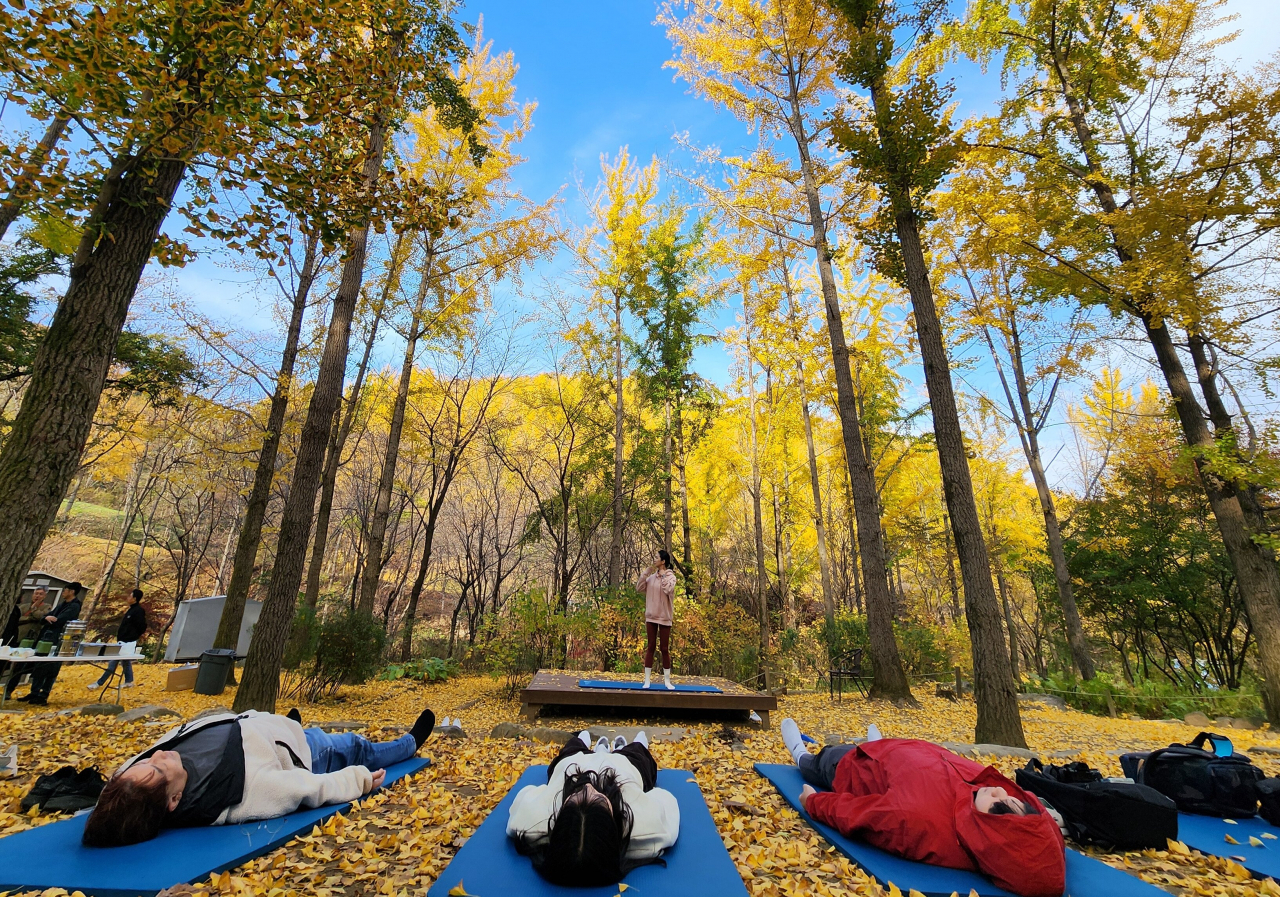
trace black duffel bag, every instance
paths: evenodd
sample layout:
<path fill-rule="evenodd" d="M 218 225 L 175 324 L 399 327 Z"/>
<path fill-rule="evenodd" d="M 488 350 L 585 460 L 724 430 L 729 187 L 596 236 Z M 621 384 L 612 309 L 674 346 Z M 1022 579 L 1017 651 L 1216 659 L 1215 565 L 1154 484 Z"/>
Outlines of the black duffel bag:
<path fill-rule="evenodd" d="M 1256 815 L 1259 800 L 1258 785 L 1266 777 L 1248 758 L 1233 751 L 1229 739 L 1218 734 L 1202 732 L 1189 744 L 1174 744 L 1146 755 L 1134 754 L 1121 757 L 1126 773 L 1137 782 L 1151 786 L 1174 801 L 1181 812 L 1228 818 L 1247 818 Z"/>
<path fill-rule="evenodd" d="M 1167 840 L 1178 840 L 1177 809 L 1173 801 L 1149 786 L 1105 781 L 1099 772 L 1080 762 L 1059 766 L 1045 766 L 1037 759 L 1033 759 L 1015 775 L 1018 786 L 1042 798 L 1062 815 L 1068 836 L 1077 843 L 1097 845 L 1109 850 L 1167 849 Z"/>
<path fill-rule="evenodd" d="M 1269 778 L 1259 782 L 1257 787 L 1259 800 L 1259 810 L 1257 814 L 1273 826 L 1280 826 L 1280 778 Z"/>

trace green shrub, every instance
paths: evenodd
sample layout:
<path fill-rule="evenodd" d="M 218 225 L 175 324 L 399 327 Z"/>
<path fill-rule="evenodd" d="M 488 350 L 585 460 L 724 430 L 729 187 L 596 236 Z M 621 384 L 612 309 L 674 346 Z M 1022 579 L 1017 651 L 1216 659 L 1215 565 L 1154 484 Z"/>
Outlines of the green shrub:
<path fill-rule="evenodd" d="M 552 666 L 557 656 L 563 653 L 566 636 L 569 632 L 569 621 L 559 610 L 554 599 L 548 597 L 541 588 L 513 595 L 509 600 L 506 614 L 499 619 L 490 618 L 485 624 L 490 630 L 484 634 L 486 661 L 490 674 L 505 679 L 505 691 L 509 698 L 520 688 L 524 679 L 540 668 Z"/>
<path fill-rule="evenodd" d="M 907 674 L 914 678 L 929 678 L 947 675 L 954 666 L 968 667 L 968 656 L 957 656 L 960 648 L 968 643 L 949 628 L 910 620 L 894 621 L 894 632 L 900 655 Z M 873 670 L 866 619 L 863 615 L 840 614 L 830 623 L 824 620 L 819 624 L 817 638 L 826 648 L 828 658 L 847 657 L 857 649 L 863 649 L 863 669 L 867 676 L 873 675 Z"/>
<path fill-rule="evenodd" d="M 377 678 L 383 681 L 396 681 L 402 679 L 413 679 L 430 683 L 446 681 L 450 678 L 459 675 L 460 669 L 457 662 L 451 658 L 430 657 L 423 659 L 412 660 L 407 663 L 388 665 L 379 672 Z"/>
<path fill-rule="evenodd" d="M 386 638 L 381 622 L 371 615 L 348 611 L 328 618 L 314 626 L 315 650 L 310 662 L 302 662 L 298 668 L 297 680 L 290 690 L 303 700 L 313 701 L 322 696 L 335 694 L 341 686 L 362 684 L 374 676 L 381 665 Z"/>
<path fill-rule="evenodd" d="M 1246 687 L 1236 691 L 1206 689 L 1203 693 L 1191 695 L 1166 682 L 1151 680 L 1141 680 L 1131 683 L 1103 671 L 1087 682 L 1068 675 L 1054 675 L 1028 683 L 1025 688 L 1030 692 L 1042 691 L 1057 695 L 1073 708 L 1099 715 L 1108 715 L 1114 712 L 1119 715 L 1134 714 L 1149 719 L 1180 718 L 1194 711 L 1202 712 L 1211 717 L 1222 716 L 1257 718 L 1264 716 L 1262 700 L 1255 690 Z"/>

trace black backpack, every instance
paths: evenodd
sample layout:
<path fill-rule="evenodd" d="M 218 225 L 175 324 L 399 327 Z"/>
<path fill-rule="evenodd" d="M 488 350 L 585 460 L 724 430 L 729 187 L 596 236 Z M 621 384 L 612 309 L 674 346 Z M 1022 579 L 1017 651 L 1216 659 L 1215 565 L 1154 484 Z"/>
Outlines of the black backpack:
<path fill-rule="evenodd" d="M 1273 826 L 1280 826 L 1280 778 L 1271 778 L 1260 781 L 1257 787 L 1259 799 L 1259 815 Z"/>
<path fill-rule="evenodd" d="M 1266 776 L 1246 757 L 1232 751 L 1223 757 L 1204 746 L 1207 742 L 1226 751 L 1231 751 L 1231 741 L 1224 736 L 1202 732 L 1189 744 L 1177 744 L 1145 754 L 1135 753 L 1123 755 L 1121 762 L 1126 774 L 1137 782 L 1151 786 L 1174 801 L 1181 812 L 1228 818 L 1247 818 L 1256 815 L 1259 800 L 1258 785 Z"/>
<path fill-rule="evenodd" d="M 1173 801 L 1151 787 L 1137 784 L 1106 782 L 1099 772 L 1080 762 L 1059 766 L 1045 766 L 1037 759 L 1032 759 L 1025 768 L 1015 773 L 1018 786 L 1044 800 L 1061 814 L 1070 838 L 1079 843 L 1097 845 L 1108 850 L 1166 849 L 1168 840 L 1178 840 L 1177 809 Z"/>

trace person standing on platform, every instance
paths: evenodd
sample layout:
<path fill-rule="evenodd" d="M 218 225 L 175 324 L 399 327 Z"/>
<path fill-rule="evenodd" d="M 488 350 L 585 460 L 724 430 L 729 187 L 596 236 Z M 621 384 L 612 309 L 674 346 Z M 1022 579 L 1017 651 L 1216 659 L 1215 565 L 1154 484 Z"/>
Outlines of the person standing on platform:
<path fill-rule="evenodd" d="M 646 647 L 644 662 L 644 688 L 650 688 L 656 641 L 660 644 L 665 686 L 668 690 L 675 690 L 671 680 L 670 636 L 673 619 L 673 599 L 676 577 L 671 568 L 671 557 L 667 550 L 659 550 L 659 560 L 644 571 L 636 587 L 639 592 L 645 595 Z"/>
<path fill-rule="evenodd" d="M 127 609 L 118 627 L 117 640 L 121 645 L 120 654 L 135 654 L 137 642 L 145 632 L 147 627 L 146 613 L 141 603 L 144 594 L 141 589 L 135 588 L 126 600 Z M 92 691 L 102 688 L 110 678 L 120 662 L 112 660 L 99 679 L 86 687 Z M 126 659 L 123 663 L 124 688 L 134 687 L 133 662 Z"/>

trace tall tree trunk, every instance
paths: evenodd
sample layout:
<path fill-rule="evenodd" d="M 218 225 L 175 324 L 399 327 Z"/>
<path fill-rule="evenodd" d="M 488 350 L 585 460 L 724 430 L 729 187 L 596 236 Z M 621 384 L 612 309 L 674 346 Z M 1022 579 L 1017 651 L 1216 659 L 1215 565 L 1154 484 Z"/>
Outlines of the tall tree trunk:
<path fill-rule="evenodd" d="M 1252 463 L 1239 448 L 1239 438 L 1233 424 L 1232 416 L 1225 405 L 1217 384 L 1218 375 L 1214 361 L 1210 357 L 1208 344 L 1200 334 L 1189 334 L 1189 347 L 1197 377 L 1213 429 L 1214 441 L 1242 466 Z M 1270 529 L 1255 485 L 1241 482 L 1237 488 L 1240 504 L 1251 529 L 1254 533 L 1266 533 Z"/>
<path fill-rule="evenodd" d="M 797 365 L 797 373 L 800 390 L 802 421 L 806 440 L 807 458 L 814 511 L 813 515 L 825 613 L 828 624 L 832 624 L 836 613 L 835 592 L 832 581 L 828 552 L 825 519 L 811 418 L 802 366 Z"/>
<path fill-rule="evenodd" d="M 756 596 L 760 634 L 760 672 L 765 672 L 767 655 L 770 645 L 770 638 L 767 597 L 768 593 L 767 572 L 765 562 L 761 497 L 762 481 L 760 468 L 757 412 L 752 349 L 748 340 L 747 349 L 747 383 L 748 387 L 752 460 L 752 483 L 751 492 L 753 512 L 756 570 Z M 744 292 L 744 308 L 749 300 Z"/>
<path fill-rule="evenodd" d="M 412 655 L 412 639 L 418 606 L 432 558 L 434 538 L 442 510 L 457 469 L 457 459 L 451 455 L 440 474 L 440 478 L 432 495 L 424 531 L 424 545 L 418 571 L 411 589 L 403 625 L 400 658 L 401 662 L 408 662 Z M 466 447 L 455 446 L 459 453 Z"/>
<path fill-rule="evenodd" d="M 664 483 L 664 527 L 663 546 L 669 553 L 672 549 L 673 526 L 673 495 L 672 491 L 673 465 L 672 412 L 670 396 L 664 400 L 664 433 L 663 446 L 665 470 Z"/>
<path fill-rule="evenodd" d="M 803 360 L 797 352 L 796 365 L 796 375 L 800 401 L 802 422 L 806 443 L 807 458 L 814 513 L 813 513 L 822 592 L 827 626 L 833 625 L 836 611 L 836 601 L 828 554 L 826 530 L 822 496 L 808 396 L 808 386 Z M 783 283 L 788 301 L 787 319 L 798 345 L 801 336 L 797 315 L 796 302 L 790 276 L 789 268 L 784 263 L 782 267 Z"/>
<path fill-rule="evenodd" d="M 677 403 L 675 412 L 676 462 L 677 479 L 680 495 L 680 505 L 682 532 L 682 557 L 687 593 L 693 594 L 698 592 L 697 583 L 698 577 L 695 573 L 694 552 L 687 486 L 687 450 L 685 440 L 683 412 L 681 404 Z"/>
<path fill-rule="evenodd" d="M 8 229 L 19 216 L 25 203 L 32 198 L 32 185 L 45 165 L 63 134 L 71 117 L 64 111 L 59 110 L 47 126 L 44 134 L 23 166 L 23 170 L 15 179 L 8 194 L 0 204 L 0 240 L 3 240 Z"/>
<path fill-rule="evenodd" d="M 1212 456 L 1216 445 L 1165 324 L 1157 324 L 1143 311 L 1141 318 L 1174 402 L 1186 441 L 1195 455 L 1195 464 L 1236 577 L 1238 587 L 1256 639 L 1268 715 L 1274 724 L 1280 723 L 1280 599 L 1280 574 L 1274 554 L 1256 538 L 1264 534 L 1252 528 L 1241 497 L 1246 490 L 1218 473 L 1205 459 Z"/>
<path fill-rule="evenodd" d="M 1012 606 L 1007 578 L 1001 566 L 997 564 L 996 573 L 996 578 L 1007 631 L 1011 673 L 1016 683 L 1019 679 L 1019 643 L 1012 610 Z"/>
<path fill-rule="evenodd" d="M 1274 553 L 1256 538 L 1265 534 L 1252 528 L 1239 494 L 1247 490 L 1211 468 L 1205 458 L 1217 448 L 1165 322 L 1146 310 L 1140 297 L 1131 297 L 1128 309 L 1143 325 L 1174 404 L 1186 443 L 1195 454 L 1195 465 L 1218 526 L 1257 644 L 1265 706 L 1272 725 L 1280 725 L 1280 573 Z M 1056 76 L 1090 174 L 1087 183 L 1105 214 L 1114 215 L 1118 209 L 1109 181 L 1104 177 L 1094 138 L 1084 109 L 1069 79 L 1057 46 L 1051 48 L 1052 73 Z M 1122 265 L 1130 266 L 1137 261 L 1136 254 L 1113 229 L 1109 233 L 1117 259 Z"/>
<path fill-rule="evenodd" d="M 428 252 L 411 316 L 397 392 L 388 432 L 386 448 L 366 542 L 365 565 L 358 607 L 360 613 L 372 613 L 382 570 L 383 560 L 382 556 L 408 397 L 412 380 L 418 340 L 421 334 L 421 318 L 430 282 L 432 255 Z"/>
<path fill-rule="evenodd" d="M 944 510 L 943 519 L 943 530 L 945 550 L 945 556 L 953 622 L 959 620 L 962 614 L 960 591 L 956 576 L 954 543 L 952 539 L 949 518 Z"/>
<path fill-rule="evenodd" d="M 326 450 L 319 505 L 317 510 L 314 539 L 306 575 L 305 598 L 306 606 L 313 610 L 318 606 L 322 566 L 325 559 L 337 476 L 346 442 L 353 428 L 363 386 L 390 289 L 384 286 L 383 299 L 374 309 L 374 316 L 354 382 L 340 414 L 335 417 Z M 394 266 L 403 234 L 398 236 L 392 255 L 392 265 Z"/>
<path fill-rule="evenodd" d="M 104 179 L 96 205 L 71 265 L 69 285 L 39 346 L 20 407 L 0 454 L 0 612 L 6 619 L 19 595 L 20 587 L 76 473 L 132 298 L 187 166 L 182 158 L 148 159 L 118 160 Z"/>
<path fill-rule="evenodd" d="M 213 646 L 222 649 L 236 649 L 261 538 L 261 531 L 270 499 L 275 470 L 292 384 L 302 325 L 310 290 L 315 279 L 318 247 L 318 233 L 308 237 L 298 282 L 296 286 L 285 341 L 253 482 L 232 561 L 232 573 Z"/>
<path fill-rule="evenodd" d="M 614 331 L 614 379 L 615 383 L 614 412 L 613 482 L 611 512 L 611 528 L 609 554 L 609 589 L 616 593 L 621 587 L 621 562 L 623 535 L 624 418 L 624 389 L 622 343 L 622 300 L 617 291 L 613 291 Z"/>
<path fill-rule="evenodd" d="M 1029 382 L 1026 376 L 1020 335 L 1015 315 L 1011 313 L 1008 320 L 1009 332 L 1007 347 L 1013 371 L 1016 399 L 1006 380 L 990 333 L 984 327 L 984 335 L 992 355 L 1033 479 L 1043 516 L 1047 542 L 1060 604 L 1063 610 L 1067 639 L 1073 662 L 1082 679 L 1089 680 L 1096 676 L 1095 668 L 1084 633 L 1082 621 L 1076 603 L 1054 498 L 1049 487 L 1038 438 L 1044 421 L 1037 421 L 1031 403 Z"/>
<path fill-rule="evenodd" d="M 298 591 L 301 581 L 325 450 L 342 396 L 342 386 L 348 354 L 351 324 L 362 281 L 367 246 L 368 222 L 354 228 L 349 237 L 341 281 L 334 297 L 328 332 L 295 463 L 295 472 L 282 515 L 275 563 L 262 610 L 254 632 L 242 680 L 233 706 L 236 712 L 254 709 L 273 713 L 279 688 L 279 674 L 283 651 L 291 630 Z M 386 113 L 379 111 L 370 127 L 369 143 L 362 176 L 369 194 L 376 189 L 382 166 L 387 126 Z M 392 56 L 400 55 L 397 46 Z"/>
<path fill-rule="evenodd" d="M 109 560 L 97 585 L 82 608 L 79 618 L 87 620 L 97 605 L 109 592 L 119 560 L 126 544 L 142 498 L 139 493 L 139 485 L 146 456 L 145 449 L 144 454 L 135 461 L 127 484 L 125 506 L 122 513 L 123 527 Z"/>
<path fill-rule="evenodd" d="M 87 474 L 82 474 L 74 478 L 71 488 L 71 490 L 62 506 L 56 521 L 57 526 L 62 527 L 66 525 L 77 499 L 79 493 Z"/>
<path fill-rule="evenodd" d="M 894 636 L 881 522 L 879 514 L 874 470 L 865 450 L 856 397 L 821 200 L 810 154 L 809 141 L 799 103 L 799 91 L 796 76 L 792 72 L 790 82 L 791 128 L 798 150 L 828 328 L 837 394 L 837 409 L 840 420 L 856 522 L 858 553 L 862 568 L 869 642 L 873 672 L 870 696 L 915 703 Z"/>
<path fill-rule="evenodd" d="M 973 654 L 975 699 L 979 710 L 974 741 L 1020 747 L 1026 746 L 1003 630 L 1000 607 L 992 581 L 990 561 L 978 513 L 950 372 L 950 362 L 943 340 L 914 210 L 907 195 L 890 195 L 925 374 L 946 501 L 962 579 Z M 872 96 L 878 110 L 884 100 L 879 90 Z"/>

